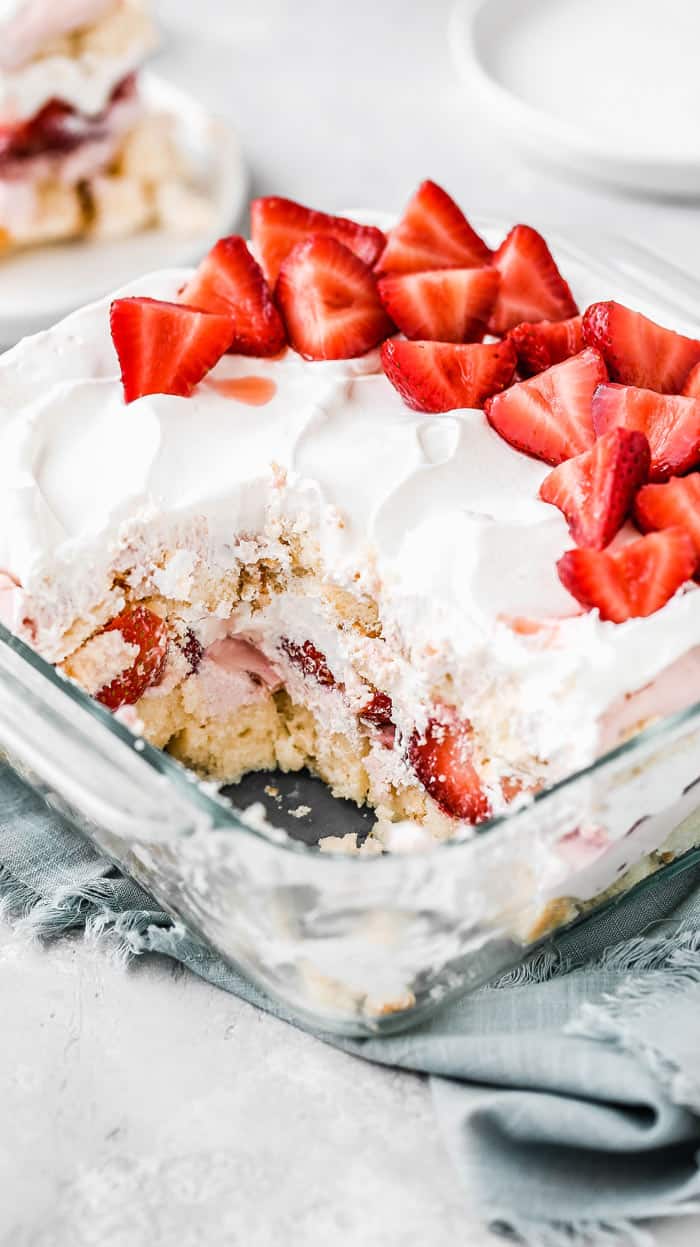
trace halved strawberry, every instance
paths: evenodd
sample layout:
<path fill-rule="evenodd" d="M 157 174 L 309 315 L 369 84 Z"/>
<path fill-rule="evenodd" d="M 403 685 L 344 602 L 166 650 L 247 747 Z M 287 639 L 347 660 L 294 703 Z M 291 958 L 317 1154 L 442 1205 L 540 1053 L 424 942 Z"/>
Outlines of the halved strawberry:
<path fill-rule="evenodd" d="M 691 369 L 686 378 L 682 388 L 682 394 L 689 397 L 700 398 L 700 362 Z"/>
<path fill-rule="evenodd" d="M 513 379 L 515 365 L 515 350 L 509 342 L 485 344 L 456 344 L 432 342 L 411 342 L 394 338 L 384 343 L 381 350 L 382 366 L 387 377 L 409 407 L 418 411 L 435 413 L 464 408 L 482 407 L 488 397 L 501 390 Z"/>
<path fill-rule="evenodd" d="M 351 358 L 365 353 L 395 330 L 381 303 L 372 271 L 346 247 L 332 237 L 315 236 L 297 245 L 282 265 L 276 288 L 276 297 L 284 320 L 291 345 L 308 360 Z"/>
<path fill-rule="evenodd" d="M 500 278 L 498 272 L 492 268 L 473 268 L 469 269 L 447 269 L 386 276 L 378 281 L 379 295 L 386 310 L 395 324 L 408 338 L 454 343 L 481 342 L 496 300 Z"/>
<path fill-rule="evenodd" d="M 361 225 L 351 220 L 319 211 L 281 197 L 268 196 L 253 200 L 251 207 L 251 237 L 259 253 L 263 270 L 270 285 L 274 285 L 284 261 L 296 245 L 314 235 L 331 236 L 344 245 L 371 268 L 384 248 L 386 241 L 384 233 L 376 227 Z"/>
<path fill-rule="evenodd" d="M 231 341 L 234 326 L 231 316 L 203 312 L 186 306 L 140 297 L 116 299 L 111 305 L 110 316 L 111 335 L 120 363 L 124 397 L 127 403 L 148 394 L 165 394 L 188 396 L 226 351 Z"/>
<path fill-rule="evenodd" d="M 543 321 L 532 323 L 523 322 L 510 331 L 508 336 L 514 343 L 518 357 L 518 368 L 521 375 L 527 377 L 534 375 L 580 352 L 584 345 L 582 333 L 582 316 L 577 316 L 561 321 Z"/>
<path fill-rule="evenodd" d="M 301 645 L 284 636 L 280 641 L 280 646 L 294 665 L 306 676 L 313 678 L 320 684 L 327 687 L 335 685 L 336 681 L 327 663 L 325 655 L 308 640 Z"/>
<path fill-rule="evenodd" d="M 623 427 L 643 432 L 648 440 L 651 452 L 650 481 L 657 482 L 665 480 L 672 475 L 682 475 L 700 464 L 700 399 L 678 396 L 663 395 L 651 390 L 611 383 L 599 386 L 593 398 L 592 415 L 595 432 L 598 437 L 613 427 Z"/>
<path fill-rule="evenodd" d="M 634 519 L 643 532 L 666 529 L 670 527 L 681 526 L 687 531 L 693 542 L 696 555 L 700 561 L 700 474 L 694 474 L 687 477 L 674 477 L 664 484 L 649 484 L 640 490 L 634 503 Z"/>
<path fill-rule="evenodd" d="M 471 226 L 454 200 L 437 183 L 427 180 L 422 183 L 410 201 L 400 221 L 388 234 L 388 240 L 376 266 L 380 273 L 406 273 L 446 268 L 463 268 L 483 266 L 491 261 L 491 251 Z"/>
<path fill-rule="evenodd" d="M 102 633 L 116 631 L 120 632 L 126 644 L 138 647 L 138 653 L 132 665 L 95 694 L 97 700 L 113 711 L 124 705 L 133 705 L 141 698 L 148 688 L 157 684 L 162 676 L 168 652 L 168 631 L 164 620 L 146 607 L 139 606 L 130 611 L 125 611 L 114 618 L 102 629 Z"/>
<path fill-rule="evenodd" d="M 489 802 L 472 761 L 471 724 L 459 719 L 454 711 L 446 708 L 441 711 L 441 719 L 431 718 L 423 735 L 414 732 L 408 745 L 408 759 L 420 782 L 445 813 L 452 817 L 478 823 L 485 821 L 491 814 Z"/>
<path fill-rule="evenodd" d="M 490 327 L 494 334 L 503 334 L 523 322 L 559 321 L 574 317 L 578 314 L 578 309 L 568 284 L 562 276 L 543 237 L 531 227 L 522 224 L 514 226 L 493 256 L 493 262 L 501 274 L 501 284 Z"/>
<path fill-rule="evenodd" d="M 634 617 L 646 617 L 661 608 L 694 573 L 697 560 L 691 536 L 682 528 L 674 527 L 642 537 L 613 551 L 573 550 L 564 554 L 557 564 L 559 578 L 564 586 L 580 604 L 589 609 L 598 608 L 601 619 L 619 623 Z"/>
<path fill-rule="evenodd" d="M 391 696 L 382 692 L 375 691 L 367 703 L 358 713 L 359 718 L 370 723 L 379 728 L 393 727 L 393 706 Z"/>
<path fill-rule="evenodd" d="M 649 446 L 645 434 L 616 427 L 597 440 L 591 449 L 557 466 L 544 480 L 539 491 L 540 498 L 561 510 L 568 522 L 571 534 L 578 546 L 601 550 L 610 543 L 626 519 L 637 491 L 647 478 L 650 460 Z"/>
<path fill-rule="evenodd" d="M 515 448 L 555 466 L 589 449 L 594 441 L 591 406 L 594 391 L 606 378 L 605 365 L 596 351 L 587 349 L 528 380 L 516 384 L 487 402 L 485 408 L 487 418 L 496 431 Z"/>
<path fill-rule="evenodd" d="M 251 254 L 244 239 L 235 235 L 219 240 L 200 264 L 196 272 L 180 293 L 180 302 L 199 309 L 233 317 L 234 331 L 228 351 L 245 355 L 270 356 L 278 354 L 286 343 L 285 330 L 260 267 Z"/>
<path fill-rule="evenodd" d="M 672 394 L 679 393 L 690 370 L 700 359 L 700 341 L 683 336 L 614 301 L 594 303 L 585 311 L 583 319 L 583 332 L 586 343 L 598 349 L 605 360 L 612 380 L 625 384 Z"/>

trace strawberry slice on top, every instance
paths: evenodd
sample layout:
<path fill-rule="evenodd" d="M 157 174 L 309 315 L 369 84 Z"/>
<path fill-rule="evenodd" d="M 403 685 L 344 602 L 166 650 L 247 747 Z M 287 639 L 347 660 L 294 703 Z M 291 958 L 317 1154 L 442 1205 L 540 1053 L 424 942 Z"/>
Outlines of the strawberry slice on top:
<path fill-rule="evenodd" d="M 271 286 L 276 282 L 282 263 L 298 243 L 314 235 L 322 235 L 334 238 L 345 246 L 371 268 L 383 250 L 387 239 L 379 228 L 359 224 L 349 219 L 318 211 L 282 197 L 269 196 L 254 200 L 251 205 L 251 237 L 259 255 L 264 273 Z"/>
<path fill-rule="evenodd" d="M 446 269 L 404 274 L 389 274 L 378 281 L 379 294 L 383 304 L 394 323 L 408 338 L 459 343 L 482 341 L 496 300 L 500 278 L 498 272 L 492 267 L 465 269 Z"/>
<path fill-rule="evenodd" d="M 523 322 L 510 331 L 508 335 L 515 346 L 518 357 L 518 368 L 521 375 L 527 377 L 534 375 L 580 352 L 584 347 L 581 316 L 576 316 L 562 321 L 542 321 L 533 323 Z"/>
<path fill-rule="evenodd" d="M 695 572 L 697 560 L 691 536 L 682 528 L 674 527 L 661 532 L 653 532 L 613 551 L 579 549 L 566 552 L 557 563 L 559 578 L 564 586 L 580 604 L 589 609 L 599 609 L 600 619 L 620 623 L 634 617 L 647 617 L 661 608 Z"/>
<path fill-rule="evenodd" d="M 488 344 L 456 344 L 433 342 L 413 342 L 394 338 L 384 343 L 381 350 L 382 367 L 388 379 L 409 407 L 416 411 L 436 413 L 459 409 L 483 407 L 485 400 L 509 384 L 514 374 L 515 350 L 507 341 Z"/>
<path fill-rule="evenodd" d="M 685 528 L 693 542 L 697 557 L 700 561 L 700 474 L 693 474 L 687 477 L 673 477 L 667 483 L 646 485 L 638 492 L 634 506 L 634 518 L 641 531 L 648 532 L 678 526 Z"/>
<path fill-rule="evenodd" d="M 220 239 L 200 264 L 197 270 L 180 294 L 180 302 L 199 309 L 232 317 L 234 321 L 233 338 L 228 348 L 230 352 L 261 357 L 277 355 L 283 348 L 286 341 L 284 326 L 260 267 L 251 254 L 244 239 L 238 235 Z"/>
<path fill-rule="evenodd" d="M 454 200 L 436 183 L 426 179 L 418 188 L 397 225 L 389 231 L 388 239 L 376 265 L 380 273 L 407 273 L 446 268 L 464 268 L 485 266 L 490 263 L 492 252 L 471 226 Z"/>
<path fill-rule="evenodd" d="M 679 394 L 691 369 L 700 359 L 700 341 L 681 335 L 614 301 L 594 303 L 586 310 L 583 320 L 583 332 L 586 343 L 600 351 L 613 381 L 670 394 Z"/>
<path fill-rule="evenodd" d="M 469 723 L 458 718 L 455 712 L 444 708 L 439 719 L 431 717 L 423 735 L 414 732 L 408 745 L 408 760 L 422 785 L 446 814 L 475 824 L 485 821 L 491 814 L 489 803 L 472 760 L 472 731 Z"/>
<path fill-rule="evenodd" d="M 587 349 L 526 381 L 518 383 L 487 401 L 485 408 L 487 417 L 493 428 L 516 449 L 555 466 L 591 448 L 594 438 L 591 410 L 592 398 L 597 387 L 606 380 L 606 369 L 597 351 Z"/>
<path fill-rule="evenodd" d="M 648 440 L 651 452 L 650 481 L 656 482 L 662 481 L 673 475 L 682 475 L 700 465 L 700 399 L 673 395 L 664 395 L 652 390 L 612 383 L 600 386 L 593 397 L 592 416 L 597 437 L 614 427 L 623 427 L 643 432 Z"/>
<path fill-rule="evenodd" d="M 637 491 L 647 479 L 650 461 L 649 446 L 645 434 L 616 427 L 597 440 L 591 449 L 557 466 L 544 480 L 539 491 L 541 499 L 559 508 L 567 519 L 572 537 L 579 546 L 601 550 L 610 543 L 626 519 Z"/>
<path fill-rule="evenodd" d="M 126 610 L 114 618 L 102 629 L 102 633 L 120 632 L 125 644 L 136 647 L 138 651 L 132 664 L 95 694 L 97 700 L 113 711 L 125 705 L 133 705 L 141 698 L 148 688 L 157 684 L 163 675 L 169 644 L 167 625 L 162 618 L 146 607 L 138 606 L 132 610 Z"/>
<path fill-rule="evenodd" d="M 110 323 L 112 339 L 119 359 L 125 402 L 130 402 L 148 394 L 190 395 L 193 389 L 213 367 L 227 350 L 231 342 L 234 326 L 231 316 L 204 312 L 187 306 L 141 297 L 128 297 L 115 300 L 110 308 Z"/>
<path fill-rule="evenodd" d="M 700 398 L 700 362 L 691 369 L 684 382 L 682 389 L 682 394 L 691 397 Z"/>
<path fill-rule="evenodd" d="M 379 299 L 373 273 L 352 251 L 330 236 L 318 235 L 298 244 L 282 264 L 276 288 L 276 298 L 286 326 L 289 342 L 301 355 L 312 360 L 351 358 L 366 353 L 395 330 Z"/>
<path fill-rule="evenodd" d="M 495 253 L 492 261 L 502 275 L 499 293 L 490 326 L 494 334 L 504 334 L 523 322 L 552 321 L 566 320 L 577 316 L 578 309 L 568 284 L 561 274 L 545 240 L 538 232 L 526 225 L 515 225 Z"/>

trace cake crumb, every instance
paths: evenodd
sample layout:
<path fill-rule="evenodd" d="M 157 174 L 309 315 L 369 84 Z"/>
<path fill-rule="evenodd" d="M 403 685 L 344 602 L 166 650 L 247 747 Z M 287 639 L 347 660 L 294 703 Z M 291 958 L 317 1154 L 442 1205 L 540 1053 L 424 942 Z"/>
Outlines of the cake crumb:
<path fill-rule="evenodd" d="M 311 813 L 311 807 L 307 805 L 301 804 L 300 805 L 287 811 L 288 815 L 297 819 L 300 819 Z"/>

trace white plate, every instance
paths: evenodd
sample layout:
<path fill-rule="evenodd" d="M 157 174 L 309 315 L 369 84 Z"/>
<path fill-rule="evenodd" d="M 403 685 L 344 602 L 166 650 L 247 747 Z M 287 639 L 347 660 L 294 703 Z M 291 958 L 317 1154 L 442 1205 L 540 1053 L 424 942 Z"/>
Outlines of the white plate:
<path fill-rule="evenodd" d="M 8 347 L 26 335 L 48 327 L 68 312 L 109 292 L 145 272 L 197 261 L 217 238 L 230 231 L 244 208 L 249 181 L 237 137 L 229 125 L 207 113 L 193 98 L 153 75 L 143 74 L 141 92 L 148 105 L 175 116 L 177 141 L 194 173 L 195 183 L 207 192 L 213 206 L 212 221 L 206 233 L 183 235 L 161 229 L 151 229 L 125 239 L 110 241 L 78 241 L 29 249 L 0 261 L 0 344 Z"/>
<path fill-rule="evenodd" d="M 697 72 L 697 48 L 700 37 L 700 5 L 685 0 L 577 0 L 458 0 L 451 14 L 450 39 L 453 58 L 473 101 L 477 94 L 485 110 L 512 141 L 536 159 L 630 189 L 666 194 L 693 195 L 700 193 L 700 78 Z"/>

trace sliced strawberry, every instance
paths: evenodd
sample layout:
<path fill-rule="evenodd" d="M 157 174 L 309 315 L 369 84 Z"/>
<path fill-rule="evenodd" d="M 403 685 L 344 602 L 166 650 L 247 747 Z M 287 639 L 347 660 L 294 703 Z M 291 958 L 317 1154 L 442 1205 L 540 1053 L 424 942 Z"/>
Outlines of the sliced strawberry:
<path fill-rule="evenodd" d="M 183 638 L 177 643 L 189 666 L 190 674 L 195 674 L 199 668 L 204 655 L 204 648 L 194 632 L 191 628 L 187 628 Z"/>
<path fill-rule="evenodd" d="M 612 381 L 671 394 L 679 393 L 691 369 L 700 359 L 700 341 L 683 336 L 614 301 L 595 303 L 586 310 L 583 320 L 583 332 L 586 343 L 598 349 L 605 359 Z"/>
<path fill-rule="evenodd" d="M 382 366 L 386 375 L 408 406 L 417 411 L 437 413 L 457 409 L 482 407 L 487 398 L 505 387 L 513 378 L 515 366 L 515 352 L 512 344 L 505 342 L 486 344 L 455 344 L 431 342 L 411 342 L 399 339 L 391 339 L 383 344 L 381 351 Z"/>
<path fill-rule="evenodd" d="M 141 698 L 148 688 L 157 684 L 163 675 L 168 649 L 168 631 L 164 620 L 145 607 L 140 606 L 131 611 L 124 611 L 113 619 L 102 629 L 102 634 L 118 630 L 126 644 L 138 647 L 138 654 L 131 666 L 96 693 L 96 699 L 112 711 L 124 705 L 133 705 Z"/>
<path fill-rule="evenodd" d="M 626 519 L 637 491 L 647 479 L 650 461 L 649 445 L 644 434 L 616 427 L 597 440 L 591 449 L 557 466 L 544 480 L 539 491 L 541 499 L 559 508 L 567 519 L 571 534 L 578 546 L 601 550 L 610 543 Z"/>
<path fill-rule="evenodd" d="M 634 617 L 646 617 L 661 608 L 694 573 L 697 561 L 692 539 L 683 528 L 674 527 L 661 532 L 653 532 L 613 551 L 573 550 L 564 554 L 557 564 L 559 578 L 564 586 L 580 604 L 589 609 L 598 608 L 601 619 L 619 623 Z"/>
<path fill-rule="evenodd" d="M 470 225 L 460 208 L 440 186 L 429 180 L 422 183 L 410 201 L 400 221 L 389 233 L 387 243 L 377 263 L 377 270 L 382 273 L 406 273 L 446 268 L 465 268 L 483 266 L 491 261 L 491 251 Z"/>
<path fill-rule="evenodd" d="M 528 225 L 515 225 L 493 256 L 493 262 L 501 274 L 501 282 L 497 301 L 490 327 L 494 334 L 503 334 L 523 322 L 559 321 L 574 317 L 578 314 L 578 309 L 569 287 L 560 272 L 543 237 Z"/>
<path fill-rule="evenodd" d="M 373 266 L 385 246 L 386 236 L 377 227 L 361 225 L 351 220 L 321 212 L 284 198 L 269 196 L 254 200 L 251 205 L 251 236 L 260 256 L 263 270 L 268 281 L 272 286 L 276 281 L 282 264 L 296 245 L 314 235 L 330 236 L 344 245 L 369 267 Z"/>
<path fill-rule="evenodd" d="M 370 723 L 379 728 L 393 727 L 393 706 L 391 696 L 381 692 L 375 692 L 364 707 L 358 713 L 359 718 Z"/>
<path fill-rule="evenodd" d="M 594 436 L 591 415 L 591 402 L 595 390 L 606 378 L 605 365 L 596 351 L 587 349 L 528 380 L 516 384 L 488 401 L 485 406 L 487 418 L 496 431 L 515 448 L 555 466 L 583 452 L 593 446 Z"/>
<path fill-rule="evenodd" d="M 580 352 L 584 345 L 582 331 L 582 316 L 577 316 L 561 321 L 543 321 L 532 323 L 521 323 L 507 334 L 515 346 L 518 357 L 518 368 L 521 375 L 527 377 L 534 375 Z"/>
<path fill-rule="evenodd" d="M 457 343 L 481 341 L 496 300 L 500 277 L 494 268 L 474 268 L 470 269 L 447 269 L 408 274 L 390 275 L 379 280 L 378 289 L 383 305 L 393 321 L 408 338 Z"/>
<path fill-rule="evenodd" d="M 309 639 L 300 645 L 284 636 L 279 643 L 281 647 L 291 661 L 303 674 L 316 680 L 319 684 L 329 687 L 335 685 L 335 679 L 327 663 L 325 655 L 314 646 Z"/>
<path fill-rule="evenodd" d="M 655 391 L 612 383 L 599 386 L 593 398 L 592 415 L 595 432 L 598 437 L 613 427 L 623 427 L 643 432 L 647 437 L 651 452 L 650 481 L 657 482 L 665 480 L 672 475 L 682 475 L 700 464 L 700 399 L 679 396 L 661 395 Z"/>
<path fill-rule="evenodd" d="M 693 542 L 696 555 L 700 561 L 700 474 L 694 474 L 687 477 L 675 477 L 663 484 L 649 484 L 640 490 L 634 503 L 634 518 L 642 531 L 646 532 L 680 526 L 687 531 Z"/>
<path fill-rule="evenodd" d="M 315 360 L 349 358 L 364 354 L 388 336 L 394 328 L 379 299 L 373 274 L 349 249 L 331 237 L 317 236 L 297 245 L 282 265 L 276 288 L 276 297 L 284 319 L 290 343 L 304 357 Z"/>
<path fill-rule="evenodd" d="M 139 297 L 117 299 L 111 304 L 110 321 L 112 339 L 119 359 L 125 399 L 127 403 L 148 394 L 165 394 L 188 396 L 226 351 L 232 338 L 233 324 L 231 317 L 203 312 L 181 305 Z"/>
<path fill-rule="evenodd" d="M 459 720 L 454 712 L 444 708 L 440 719 L 430 718 L 424 736 L 414 731 L 408 747 L 408 759 L 420 782 L 445 813 L 452 817 L 478 823 L 488 819 L 491 813 L 489 802 L 472 761 L 471 726 L 468 722 Z"/>
<path fill-rule="evenodd" d="M 285 345 L 286 337 L 283 324 L 259 265 L 255 261 L 242 237 L 232 236 L 219 240 L 204 259 L 194 275 L 181 292 L 180 302 L 205 311 L 233 317 L 234 332 L 228 351 L 245 355 L 270 356 L 278 354 Z"/>
<path fill-rule="evenodd" d="M 691 369 L 688 374 L 683 385 L 682 390 L 683 395 L 696 398 L 700 398 L 700 362 Z"/>

